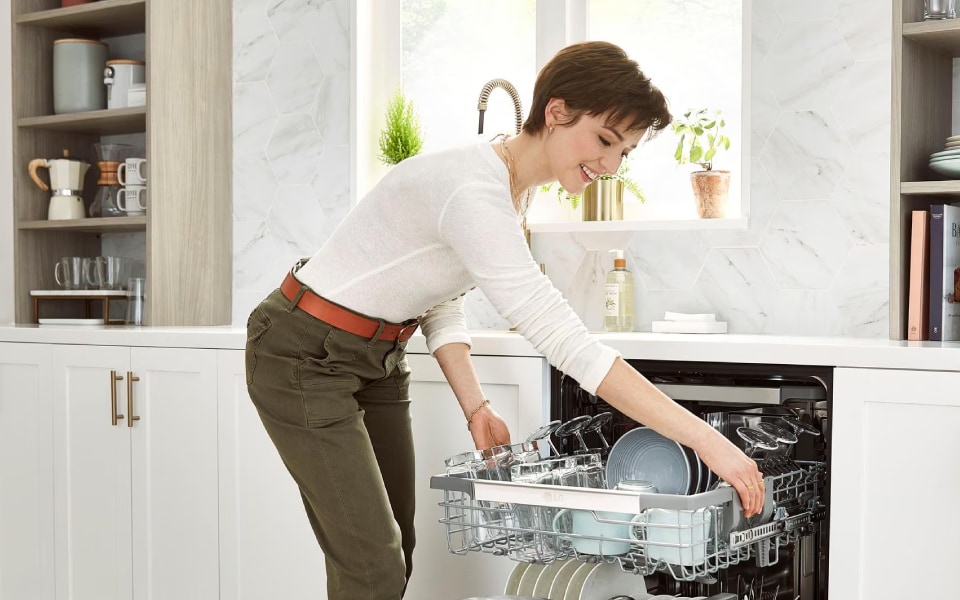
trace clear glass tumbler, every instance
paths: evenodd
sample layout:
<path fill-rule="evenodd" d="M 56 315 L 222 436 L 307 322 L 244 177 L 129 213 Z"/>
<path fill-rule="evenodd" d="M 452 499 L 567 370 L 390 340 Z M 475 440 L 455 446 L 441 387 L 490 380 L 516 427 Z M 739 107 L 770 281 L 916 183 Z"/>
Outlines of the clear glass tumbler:
<path fill-rule="evenodd" d="M 143 325 L 145 322 L 144 312 L 145 278 L 128 278 L 127 289 L 126 314 L 125 323 L 129 325 Z"/>
<path fill-rule="evenodd" d="M 924 19 L 928 20 L 951 19 L 956 18 L 956 0 L 924 0 Z"/>

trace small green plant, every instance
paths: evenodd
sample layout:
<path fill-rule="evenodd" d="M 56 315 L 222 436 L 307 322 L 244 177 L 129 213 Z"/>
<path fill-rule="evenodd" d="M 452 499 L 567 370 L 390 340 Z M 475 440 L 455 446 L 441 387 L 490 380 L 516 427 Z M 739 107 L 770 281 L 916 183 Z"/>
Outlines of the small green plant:
<path fill-rule="evenodd" d="M 634 180 L 627 176 L 629 170 L 629 166 L 626 160 L 623 160 L 617 172 L 613 174 L 605 174 L 598 176 L 597 180 L 618 180 L 623 182 L 625 188 L 643 204 L 646 199 L 645 194 L 640 186 Z M 543 185 L 540 190 L 548 193 L 556 184 L 558 201 L 562 204 L 565 199 L 570 202 L 571 208 L 575 210 L 580 207 L 581 195 L 568 194 L 565 189 L 556 182 Z"/>
<path fill-rule="evenodd" d="M 411 101 L 407 100 L 402 91 L 398 89 L 392 97 L 388 105 L 386 113 L 386 121 L 379 137 L 380 160 L 385 164 L 390 165 L 398 164 L 403 160 L 417 154 L 422 150 L 423 142 L 423 135 L 418 117 Z"/>
<path fill-rule="evenodd" d="M 690 163 L 697 163 L 706 171 L 712 170 L 714 157 L 720 149 L 729 150 L 730 146 L 730 138 L 722 132 L 725 122 L 719 109 L 711 111 L 705 108 L 696 111 L 692 110 L 685 112 L 683 118 L 677 119 L 671 124 L 672 131 L 680 137 L 674 156 L 679 165 Z"/>

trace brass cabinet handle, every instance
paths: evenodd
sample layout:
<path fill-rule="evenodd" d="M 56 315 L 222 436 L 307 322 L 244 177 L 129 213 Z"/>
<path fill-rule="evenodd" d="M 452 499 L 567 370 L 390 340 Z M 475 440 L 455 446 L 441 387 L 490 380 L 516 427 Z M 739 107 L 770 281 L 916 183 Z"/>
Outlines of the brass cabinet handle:
<path fill-rule="evenodd" d="M 110 375 L 111 414 L 112 425 L 116 426 L 119 419 L 123 419 L 125 415 L 117 413 L 117 403 L 116 386 L 117 382 L 123 380 L 123 375 L 117 375 L 116 370 L 111 370 Z"/>
<path fill-rule="evenodd" d="M 131 372 L 127 371 L 127 409 L 130 416 L 127 424 L 131 429 L 133 426 L 133 422 L 140 420 L 140 416 L 134 415 L 133 408 L 133 383 L 141 380 Z"/>

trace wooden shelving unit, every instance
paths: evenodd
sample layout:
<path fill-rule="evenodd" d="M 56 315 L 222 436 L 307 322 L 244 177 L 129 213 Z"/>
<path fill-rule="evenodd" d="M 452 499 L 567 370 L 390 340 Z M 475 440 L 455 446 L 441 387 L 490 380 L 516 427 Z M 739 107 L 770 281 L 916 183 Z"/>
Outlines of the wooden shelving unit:
<path fill-rule="evenodd" d="M 175 1 L 165 0 L 104 0 L 62 9 L 60 0 L 12 0 L 11 42 L 13 50 L 13 115 L 14 228 L 16 319 L 19 324 L 33 321 L 31 290 L 54 290 L 53 264 L 61 256 L 95 256 L 101 254 L 102 234 L 141 232 L 146 234 L 147 311 L 151 325 L 225 325 L 232 317 L 232 0 Z M 145 133 L 146 157 L 150 166 L 150 201 L 147 216 L 46 221 L 49 193 L 39 190 L 27 174 L 26 166 L 31 159 L 60 157 L 64 149 L 92 165 L 82 194 L 88 204 L 96 197 L 96 154 L 93 146 L 104 136 Z M 142 33 L 147 64 L 147 106 L 69 114 L 53 114 L 53 41 L 67 37 L 109 39 Z"/>
<path fill-rule="evenodd" d="M 931 204 L 957 201 L 960 194 L 960 181 L 943 179 L 928 167 L 929 154 L 943 149 L 945 139 L 952 134 L 952 59 L 960 56 L 960 20 L 923 21 L 922 2 L 911 0 L 894 0 L 893 28 L 891 162 L 890 243 L 890 308 L 889 315 L 890 337 L 894 339 L 906 339 L 909 280 L 910 215 L 912 210 L 928 209 Z"/>
<path fill-rule="evenodd" d="M 39 230 L 85 232 L 96 233 L 115 233 L 142 232 L 146 231 L 147 221 L 147 216 L 134 216 L 132 217 L 91 218 L 72 220 L 44 220 L 22 221 L 16 226 L 21 230 Z"/>
<path fill-rule="evenodd" d="M 69 133 L 101 136 L 144 132 L 146 128 L 146 120 L 147 112 L 146 107 L 133 107 L 118 109 L 93 111 L 87 112 L 21 118 L 17 120 L 17 126 L 23 128 L 30 128 Z"/>

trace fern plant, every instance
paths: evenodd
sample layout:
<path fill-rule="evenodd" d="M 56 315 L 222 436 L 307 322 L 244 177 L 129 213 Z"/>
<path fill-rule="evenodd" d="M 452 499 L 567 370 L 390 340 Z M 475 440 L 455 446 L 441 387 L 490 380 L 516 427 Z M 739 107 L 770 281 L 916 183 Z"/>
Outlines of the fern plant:
<path fill-rule="evenodd" d="M 380 132 L 379 143 L 380 154 L 379 158 L 384 164 L 391 165 L 397 164 L 403 160 L 419 153 L 423 146 L 423 135 L 418 116 L 411 101 L 407 99 L 401 90 L 397 90 L 389 102 L 386 113 L 386 122 Z"/>

